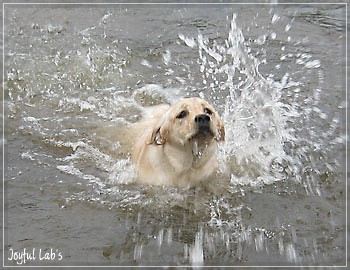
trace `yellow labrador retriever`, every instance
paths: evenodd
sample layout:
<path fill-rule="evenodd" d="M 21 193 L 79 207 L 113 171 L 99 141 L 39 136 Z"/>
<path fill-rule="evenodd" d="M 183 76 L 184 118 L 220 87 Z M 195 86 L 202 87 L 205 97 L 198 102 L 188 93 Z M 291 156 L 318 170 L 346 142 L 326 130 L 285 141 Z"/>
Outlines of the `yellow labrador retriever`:
<path fill-rule="evenodd" d="M 180 101 L 173 105 L 162 105 L 151 107 L 149 116 L 145 117 L 142 121 L 133 125 L 133 132 L 140 134 L 133 148 L 131 157 L 136 170 L 136 181 L 143 184 L 162 185 L 168 185 L 188 188 L 203 180 L 207 179 L 217 170 L 217 159 L 216 155 L 217 147 L 217 142 L 224 140 L 225 134 L 223 123 L 214 108 L 205 100 L 198 98 L 188 98 Z"/>

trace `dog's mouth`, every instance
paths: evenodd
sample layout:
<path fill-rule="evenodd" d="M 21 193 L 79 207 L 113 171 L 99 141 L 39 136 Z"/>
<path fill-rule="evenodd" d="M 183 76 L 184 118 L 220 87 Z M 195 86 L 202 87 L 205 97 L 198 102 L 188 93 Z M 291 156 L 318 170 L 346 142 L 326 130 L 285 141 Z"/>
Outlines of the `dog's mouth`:
<path fill-rule="evenodd" d="M 198 128 L 196 132 L 191 136 L 189 140 L 204 141 L 209 140 L 207 139 L 212 139 L 215 135 L 209 126 L 208 127 L 204 127 Z"/>
<path fill-rule="evenodd" d="M 209 145 L 215 136 L 210 127 L 208 127 L 202 128 L 204 127 L 200 128 L 190 137 L 189 141 L 192 142 L 192 151 L 195 156 L 199 158 L 203 155 L 206 149 Z"/>

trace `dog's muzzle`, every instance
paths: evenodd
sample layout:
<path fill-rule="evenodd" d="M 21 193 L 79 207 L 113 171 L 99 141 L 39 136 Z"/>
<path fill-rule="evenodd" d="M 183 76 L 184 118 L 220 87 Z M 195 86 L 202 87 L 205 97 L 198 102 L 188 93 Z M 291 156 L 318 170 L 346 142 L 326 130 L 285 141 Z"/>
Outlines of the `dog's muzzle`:
<path fill-rule="evenodd" d="M 202 115 L 197 115 L 195 118 L 195 123 L 197 124 L 198 132 L 196 133 L 203 135 L 213 134 L 212 133 L 210 126 L 210 123 L 211 119 L 208 115 L 204 114 L 200 114 Z"/>

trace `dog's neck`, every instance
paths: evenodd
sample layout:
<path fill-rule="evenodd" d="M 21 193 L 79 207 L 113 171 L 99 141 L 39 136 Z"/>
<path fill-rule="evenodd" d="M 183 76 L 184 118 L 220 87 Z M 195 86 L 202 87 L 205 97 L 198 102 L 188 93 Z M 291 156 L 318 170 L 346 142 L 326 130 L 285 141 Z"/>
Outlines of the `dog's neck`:
<path fill-rule="evenodd" d="M 208 141 L 206 144 L 202 141 L 196 141 L 194 140 L 184 145 L 181 145 L 168 143 L 157 147 L 163 147 L 163 155 L 162 160 L 166 163 L 163 163 L 163 168 L 165 168 L 164 164 L 167 164 L 165 171 L 172 171 L 175 176 L 175 178 L 171 180 L 178 185 L 181 181 L 181 186 L 185 186 L 193 180 L 192 177 L 194 176 L 203 175 L 197 179 L 204 179 L 208 175 L 212 173 L 212 170 L 206 168 L 214 168 L 217 166 L 214 164 L 216 161 L 215 151 L 217 150 L 217 145 L 216 141 Z"/>

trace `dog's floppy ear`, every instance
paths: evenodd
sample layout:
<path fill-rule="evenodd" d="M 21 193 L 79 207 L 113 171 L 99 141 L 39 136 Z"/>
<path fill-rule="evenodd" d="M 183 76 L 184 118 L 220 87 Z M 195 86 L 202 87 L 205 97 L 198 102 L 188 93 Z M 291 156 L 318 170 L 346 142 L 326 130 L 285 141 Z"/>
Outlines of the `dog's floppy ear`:
<path fill-rule="evenodd" d="M 218 122 L 216 134 L 215 139 L 218 141 L 224 141 L 225 139 L 225 130 L 224 125 L 221 119 L 219 119 Z"/>
<path fill-rule="evenodd" d="M 162 145 L 166 143 L 168 131 L 167 129 L 161 126 L 161 127 L 154 129 L 151 136 L 149 143 L 150 144 Z"/>
<path fill-rule="evenodd" d="M 148 144 L 151 144 L 162 145 L 166 143 L 168 135 L 168 127 L 167 122 L 165 119 L 165 117 L 163 117 L 155 126 L 153 129 L 152 133 L 148 141 Z"/>

